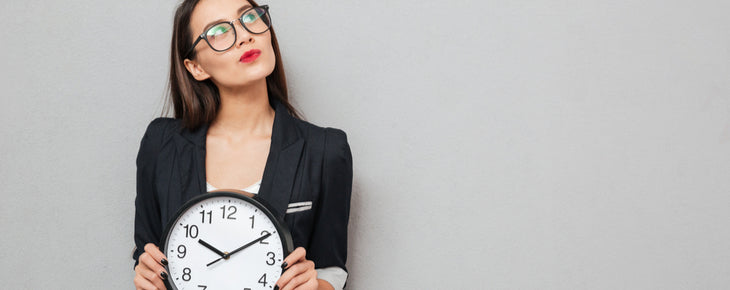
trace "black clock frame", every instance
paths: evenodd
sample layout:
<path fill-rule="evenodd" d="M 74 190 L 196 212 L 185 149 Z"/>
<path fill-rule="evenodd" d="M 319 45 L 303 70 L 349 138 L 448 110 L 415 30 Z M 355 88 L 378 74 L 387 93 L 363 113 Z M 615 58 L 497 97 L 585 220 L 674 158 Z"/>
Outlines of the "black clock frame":
<path fill-rule="evenodd" d="M 284 253 L 284 257 L 288 256 L 293 250 L 293 242 L 290 231 L 284 222 L 277 219 L 275 215 L 271 212 L 270 207 L 267 202 L 254 196 L 255 197 L 249 197 L 239 193 L 223 191 L 217 191 L 202 194 L 191 199 L 184 204 L 168 222 L 164 231 L 164 239 L 161 244 L 162 252 L 167 253 L 166 245 L 170 234 L 175 224 L 182 214 L 197 203 L 206 199 L 218 197 L 227 197 L 239 199 L 254 205 L 264 213 L 271 220 L 279 235 L 282 245 Z M 167 288 L 177 290 L 177 286 L 173 283 L 169 283 L 169 277 L 164 283 Z M 169 273 L 169 265 L 164 265 L 165 270 Z M 273 289 L 278 290 L 278 285 Z M 283 275 L 284 269 L 281 270 Z"/>

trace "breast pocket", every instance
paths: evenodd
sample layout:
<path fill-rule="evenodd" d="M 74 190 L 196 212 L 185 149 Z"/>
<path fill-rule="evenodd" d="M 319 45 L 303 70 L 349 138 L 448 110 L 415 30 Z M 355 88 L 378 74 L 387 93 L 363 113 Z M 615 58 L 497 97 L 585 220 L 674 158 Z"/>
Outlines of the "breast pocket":
<path fill-rule="evenodd" d="M 312 209 L 312 201 L 302 201 L 304 202 L 299 202 L 289 203 L 286 212 L 287 214 L 305 211 L 307 211 Z"/>

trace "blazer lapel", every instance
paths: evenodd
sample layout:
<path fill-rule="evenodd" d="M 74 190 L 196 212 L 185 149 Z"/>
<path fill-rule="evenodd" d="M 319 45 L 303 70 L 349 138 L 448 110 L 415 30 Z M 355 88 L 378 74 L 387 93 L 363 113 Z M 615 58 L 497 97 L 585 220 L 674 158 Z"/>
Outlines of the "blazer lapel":
<path fill-rule="evenodd" d="M 274 98 L 275 117 L 272 132 L 271 142 L 260 189 L 256 198 L 264 200 L 278 219 L 283 220 L 292 193 L 294 181 L 304 145 L 304 140 L 295 119 L 289 114 L 285 106 Z M 193 171 L 188 178 L 196 178 L 198 182 L 188 182 L 188 191 L 199 192 L 188 198 L 207 192 L 206 183 L 205 161 L 206 149 L 206 139 L 208 126 L 207 124 L 194 131 L 185 130 L 180 134 L 196 145 L 196 149 L 192 151 Z"/>
<path fill-rule="evenodd" d="M 277 218 L 282 222 L 289 202 L 292 194 L 293 186 L 304 143 L 299 127 L 295 125 L 295 120 L 288 112 L 285 106 L 275 99 L 276 113 L 272 133 L 272 138 L 268 157 L 264 172 L 262 183 L 257 197 L 266 201 Z"/>
<path fill-rule="evenodd" d="M 191 150 L 179 151 L 177 152 L 188 156 L 180 156 L 180 159 L 192 160 L 187 164 L 179 163 L 181 172 L 191 172 L 188 174 L 181 174 L 182 178 L 188 178 L 191 180 L 181 180 L 186 194 L 184 201 L 207 192 L 206 182 L 205 163 L 206 149 L 205 149 L 207 130 L 208 132 L 208 124 L 204 124 L 199 128 L 194 131 L 184 130 L 180 134 L 195 145 Z M 196 182 L 190 182 L 194 179 Z"/>

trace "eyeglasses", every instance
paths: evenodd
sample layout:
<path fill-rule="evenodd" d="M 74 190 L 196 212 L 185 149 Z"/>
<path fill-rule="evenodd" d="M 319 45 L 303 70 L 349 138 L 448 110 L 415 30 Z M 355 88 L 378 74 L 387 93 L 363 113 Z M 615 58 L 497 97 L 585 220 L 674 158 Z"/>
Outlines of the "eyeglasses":
<path fill-rule="evenodd" d="M 195 47 L 201 40 L 205 40 L 212 49 L 219 52 L 225 51 L 231 48 L 235 43 L 237 38 L 236 31 L 234 24 L 235 20 L 227 22 L 222 22 L 215 24 L 200 34 L 184 57 L 185 59 L 193 52 Z M 271 21 L 268 9 L 269 5 L 262 5 L 258 7 L 253 7 L 243 12 L 241 16 L 237 19 L 241 24 L 244 29 L 253 34 L 262 34 L 269 30 L 271 26 Z"/>

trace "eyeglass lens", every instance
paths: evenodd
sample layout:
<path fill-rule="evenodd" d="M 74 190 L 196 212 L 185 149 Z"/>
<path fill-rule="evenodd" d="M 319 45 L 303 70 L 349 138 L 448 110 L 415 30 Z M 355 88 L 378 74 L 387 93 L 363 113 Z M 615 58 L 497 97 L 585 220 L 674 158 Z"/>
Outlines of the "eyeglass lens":
<path fill-rule="evenodd" d="M 220 23 L 208 29 L 205 35 L 207 41 L 214 50 L 223 51 L 233 46 L 236 39 L 234 28 L 230 23 Z M 239 19 L 250 32 L 255 34 L 262 33 L 268 30 L 270 24 L 270 20 L 264 8 L 256 7 L 245 12 Z"/>

